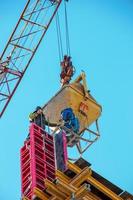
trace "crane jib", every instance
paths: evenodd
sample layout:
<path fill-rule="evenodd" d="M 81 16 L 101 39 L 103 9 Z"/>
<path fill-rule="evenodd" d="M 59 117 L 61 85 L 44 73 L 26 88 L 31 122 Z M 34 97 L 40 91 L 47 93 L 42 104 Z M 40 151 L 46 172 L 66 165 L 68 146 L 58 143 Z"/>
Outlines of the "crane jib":
<path fill-rule="evenodd" d="M 39 1 L 33 0 L 28 0 L 28 1 L 23 11 L 13 32 L 1 56 L 0 61 L 0 117 L 2 116 L 6 108 L 15 92 L 27 69 L 32 59 L 51 23 L 62 1 L 63 0 L 43 0 Z"/>

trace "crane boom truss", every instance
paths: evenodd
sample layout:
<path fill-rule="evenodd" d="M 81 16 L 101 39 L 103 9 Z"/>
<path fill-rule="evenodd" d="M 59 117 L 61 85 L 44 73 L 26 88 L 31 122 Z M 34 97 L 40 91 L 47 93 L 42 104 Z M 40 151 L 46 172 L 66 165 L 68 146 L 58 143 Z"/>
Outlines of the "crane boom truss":
<path fill-rule="evenodd" d="M 1 56 L 0 61 L 0 117 L 2 116 L 7 106 L 16 90 L 26 71 L 35 53 L 41 42 L 51 23 L 62 1 L 63 0 L 28 0 L 28 1 L 25 7 L 15 28 Z"/>

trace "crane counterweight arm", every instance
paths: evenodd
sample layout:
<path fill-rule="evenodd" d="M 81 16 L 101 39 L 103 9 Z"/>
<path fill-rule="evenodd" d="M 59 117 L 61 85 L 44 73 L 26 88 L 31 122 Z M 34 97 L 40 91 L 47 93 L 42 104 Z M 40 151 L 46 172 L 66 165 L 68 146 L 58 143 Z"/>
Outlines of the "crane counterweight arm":
<path fill-rule="evenodd" d="M 7 106 L 16 90 L 32 59 L 41 42 L 51 23 L 62 1 L 63 0 L 28 0 L 28 1 L 25 7 L 15 28 L 1 56 L 0 61 L 0 117 L 2 116 Z"/>

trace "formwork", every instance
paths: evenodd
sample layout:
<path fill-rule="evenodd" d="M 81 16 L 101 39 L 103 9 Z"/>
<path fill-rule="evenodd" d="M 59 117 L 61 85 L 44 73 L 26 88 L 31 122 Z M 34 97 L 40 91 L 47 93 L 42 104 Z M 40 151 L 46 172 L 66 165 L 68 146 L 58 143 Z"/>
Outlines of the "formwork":
<path fill-rule="evenodd" d="M 44 179 L 48 179 L 49 181 L 53 181 L 55 178 L 55 165 L 54 142 L 53 137 L 44 131 L 44 130 L 33 123 L 32 123 L 29 130 L 30 135 L 29 139 L 25 141 L 24 145 L 21 149 L 20 151 L 21 163 L 21 191 L 22 197 L 24 196 L 27 198 L 31 199 L 34 195 L 34 189 L 36 188 L 40 190 L 40 191 L 44 191 L 46 187 L 44 183 Z"/>

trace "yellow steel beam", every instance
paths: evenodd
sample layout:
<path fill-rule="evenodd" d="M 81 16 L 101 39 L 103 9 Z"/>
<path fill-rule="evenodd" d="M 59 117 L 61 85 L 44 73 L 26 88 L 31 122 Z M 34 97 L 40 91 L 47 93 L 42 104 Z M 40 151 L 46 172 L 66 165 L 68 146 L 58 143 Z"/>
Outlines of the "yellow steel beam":
<path fill-rule="evenodd" d="M 47 179 L 45 181 L 46 188 L 47 187 L 46 191 L 50 194 L 57 198 L 59 200 L 65 200 L 67 196 L 65 195 L 67 194 L 63 194 L 56 186 L 56 185 Z"/>
<path fill-rule="evenodd" d="M 90 168 L 87 167 L 85 168 L 73 178 L 70 182 L 70 184 L 76 186 L 74 187 L 78 187 L 91 175 L 91 171 Z"/>
<path fill-rule="evenodd" d="M 87 184 L 85 184 L 81 186 L 75 194 L 75 197 L 77 200 L 82 198 L 88 193 L 88 189 Z"/>
<path fill-rule="evenodd" d="M 49 196 L 48 195 L 37 188 L 35 188 L 34 191 L 34 195 L 42 200 L 49 200 Z"/>
<path fill-rule="evenodd" d="M 63 181 L 63 182 L 68 183 L 69 183 L 69 182 L 71 179 L 63 173 L 61 171 L 57 170 L 56 173 L 56 177 Z"/>
<path fill-rule="evenodd" d="M 82 200 L 92 200 L 90 197 L 86 196 L 82 198 L 84 199 Z"/>
<path fill-rule="evenodd" d="M 96 199 L 95 199 L 90 196 L 86 195 L 87 196 L 83 197 L 83 200 L 98 200 Z"/>
<path fill-rule="evenodd" d="M 72 185 L 71 185 L 68 183 L 63 182 L 63 180 L 59 179 L 57 179 L 56 186 L 57 188 L 65 194 L 67 195 L 71 195 L 71 194 L 76 192 L 77 190 L 77 188 Z"/>
<path fill-rule="evenodd" d="M 103 200 L 99 197 L 98 197 L 91 192 L 90 192 L 84 197 L 86 197 L 92 200 Z"/>
<path fill-rule="evenodd" d="M 73 192 L 73 195 L 76 200 L 80 200 L 82 198 L 88 193 L 88 189 L 87 184 L 82 185 L 79 189 L 78 187 L 77 190 L 74 194 Z M 70 195 L 66 198 L 66 200 L 70 200 L 72 198 L 72 194 Z"/>
<path fill-rule="evenodd" d="M 94 186 L 99 190 L 105 194 L 109 197 L 114 200 L 122 200 L 122 198 L 117 195 L 105 186 L 99 182 L 91 176 L 87 178 L 87 182 L 88 182 Z"/>
<path fill-rule="evenodd" d="M 54 197 L 52 197 L 48 200 L 58 200 L 58 198 Z"/>
<path fill-rule="evenodd" d="M 68 169 L 69 169 L 77 174 L 81 172 L 82 171 L 79 167 L 72 163 L 68 161 L 67 164 Z"/>
<path fill-rule="evenodd" d="M 57 197 L 53 197 L 53 196 L 48 199 L 50 200 L 58 200 L 58 198 Z"/>

